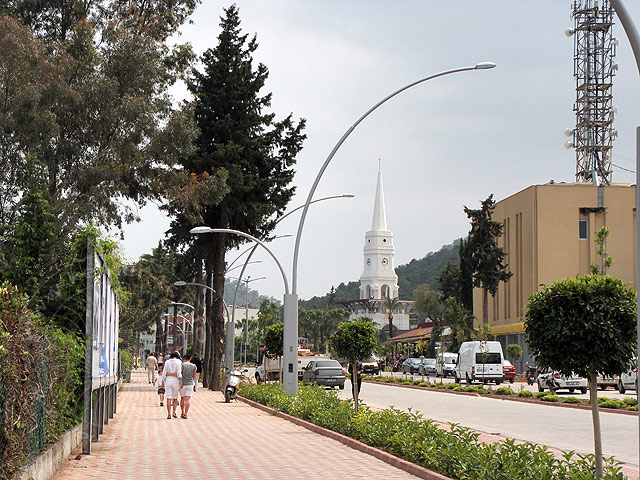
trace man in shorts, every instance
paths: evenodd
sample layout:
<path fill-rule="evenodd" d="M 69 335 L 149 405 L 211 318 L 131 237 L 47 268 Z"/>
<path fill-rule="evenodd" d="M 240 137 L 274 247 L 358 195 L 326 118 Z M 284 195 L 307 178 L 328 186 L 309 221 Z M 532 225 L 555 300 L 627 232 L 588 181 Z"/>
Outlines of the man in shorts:
<path fill-rule="evenodd" d="M 165 392 L 167 403 L 167 409 L 168 415 L 166 419 L 177 418 L 176 410 L 178 403 L 178 395 L 179 391 L 182 386 L 182 363 L 178 352 L 171 352 L 169 360 L 164 362 L 163 373 L 163 377 Z"/>
<path fill-rule="evenodd" d="M 191 362 L 191 355 L 186 355 L 183 363 L 182 364 L 182 386 L 180 390 L 180 398 L 181 418 L 186 419 L 190 407 L 190 403 L 193 390 L 196 371 L 196 365 Z"/>
<path fill-rule="evenodd" d="M 196 372 L 194 380 L 194 389 L 193 387 L 194 392 L 198 390 L 197 389 L 199 381 L 200 374 L 202 373 L 202 363 L 197 354 L 198 353 L 194 353 L 192 356 L 191 361 L 196 367 Z"/>

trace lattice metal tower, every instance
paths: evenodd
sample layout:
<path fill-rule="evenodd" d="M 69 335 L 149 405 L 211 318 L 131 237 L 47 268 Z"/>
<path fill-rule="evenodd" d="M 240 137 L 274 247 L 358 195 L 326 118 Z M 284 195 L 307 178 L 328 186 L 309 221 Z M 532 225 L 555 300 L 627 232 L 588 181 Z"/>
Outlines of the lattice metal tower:
<path fill-rule="evenodd" d="M 608 0 L 574 0 L 572 9 L 573 27 L 565 32 L 574 37 L 574 76 L 576 80 L 576 99 L 573 110 L 576 114 L 576 126 L 566 134 L 573 137 L 573 141 L 567 142 L 568 148 L 576 148 L 576 181 L 610 184 L 612 179 L 612 144 L 617 133 L 612 127 L 614 117 L 612 85 L 617 66 L 614 61 L 617 42 L 611 34 L 614 12 Z"/>

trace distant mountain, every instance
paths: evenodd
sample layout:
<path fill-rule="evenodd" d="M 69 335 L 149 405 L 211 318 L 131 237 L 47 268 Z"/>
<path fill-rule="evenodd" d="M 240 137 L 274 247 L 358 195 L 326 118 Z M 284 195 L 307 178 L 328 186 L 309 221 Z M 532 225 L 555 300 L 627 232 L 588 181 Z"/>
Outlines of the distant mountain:
<path fill-rule="evenodd" d="M 413 300 L 413 291 L 418 285 L 427 284 L 434 290 L 439 289 L 439 284 L 436 278 L 448 262 L 459 264 L 459 257 L 458 253 L 460 238 L 450 244 L 444 246 L 436 252 L 430 252 L 423 258 L 418 260 L 414 259 L 407 264 L 396 267 L 396 272 L 398 276 L 399 291 L 400 299 L 407 300 Z M 359 299 L 360 281 L 352 281 L 346 284 L 342 283 L 332 292 L 320 297 L 315 296 L 308 300 L 300 300 L 299 306 L 305 308 L 324 308 L 331 305 L 336 301 Z"/>

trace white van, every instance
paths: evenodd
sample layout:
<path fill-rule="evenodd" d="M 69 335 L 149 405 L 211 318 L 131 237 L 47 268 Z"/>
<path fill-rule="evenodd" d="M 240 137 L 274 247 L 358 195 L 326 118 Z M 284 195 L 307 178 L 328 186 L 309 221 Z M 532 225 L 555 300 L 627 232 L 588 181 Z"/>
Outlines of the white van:
<path fill-rule="evenodd" d="M 462 342 L 459 350 L 457 363 L 455 371 L 455 381 L 458 383 L 464 378 L 467 384 L 475 381 L 480 382 L 494 382 L 498 385 L 504 381 L 503 362 L 504 356 L 500 342 L 496 341 L 490 341 L 484 342 L 478 341 Z"/>
<path fill-rule="evenodd" d="M 443 352 L 438 355 L 436 361 L 436 375 L 440 377 L 446 377 L 450 375 L 453 376 L 455 372 L 457 358 L 457 354 L 452 352 Z"/>

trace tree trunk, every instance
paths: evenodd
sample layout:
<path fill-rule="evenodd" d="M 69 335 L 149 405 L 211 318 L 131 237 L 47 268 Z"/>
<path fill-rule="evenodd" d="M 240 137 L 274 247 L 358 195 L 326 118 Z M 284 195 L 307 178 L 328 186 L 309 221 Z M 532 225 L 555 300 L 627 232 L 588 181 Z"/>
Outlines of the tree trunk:
<path fill-rule="evenodd" d="M 482 288 L 483 295 L 482 316 L 482 320 L 484 325 L 488 325 L 488 292 L 487 288 Z"/>
<path fill-rule="evenodd" d="M 352 384 L 354 403 L 354 410 L 357 414 L 359 410 L 359 406 L 358 397 L 359 396 L 358 389 L 358 380 L 357 361 L 352 364 L 353 365 L 352 374 Z"/>
<path fill-rule="evenodd" d="M 202 357 L 202 353 L 204 332 L 203 318 L 204 310 L 204 302 L 203 302 L 207 289 L 203 289 L 202 287 L 197 287 L 194 305 L 194 311 L 193 352 Z M 196 275 L 195 283 L 203 283 L 203 278 L 202 265 L 200 261 L 199 262 Z"/>
<path fill-rule="evenodd" d="M 162 317 L 158 316 L 156 319 L 156 330 L 155 345 L 155 349 L 156 355 L 161 354 L 157 352 L 163 352 L 163 334 Z"/>
<path fill-rule="evenodd" d="M 592 419 L 594 434 L 594 447 L 596 476 L 596 480 L 602 480 L 603 475 L 602 439 L 597 394 L 597 381 L 595 372 L 591 372 L 589 379 L 589 386 L 590 400 L 592 415 Z"/>
<path fill-rule="evenodd" d="M 223 386 L 221 373 L 222 357 L 224 349 L 224 318 L 223 314 L 224 310 L 223 298 L 224 292 L 224 279 L 225 263 L 224 258 L 226 250 L 226 234 L 213 234 L 212 239 L 212 247 L 206 262 L 207 278 L 213 278 L 213 284 L 212 286 L 215 291 L 212 303 L 207 305 L 207 342 L 210 346 L 210 350 L 209 359 L 207 363 L 210 368 L 208 374 L 209 383 L 208 388 L 215 390 L 221 390 Z"/>

